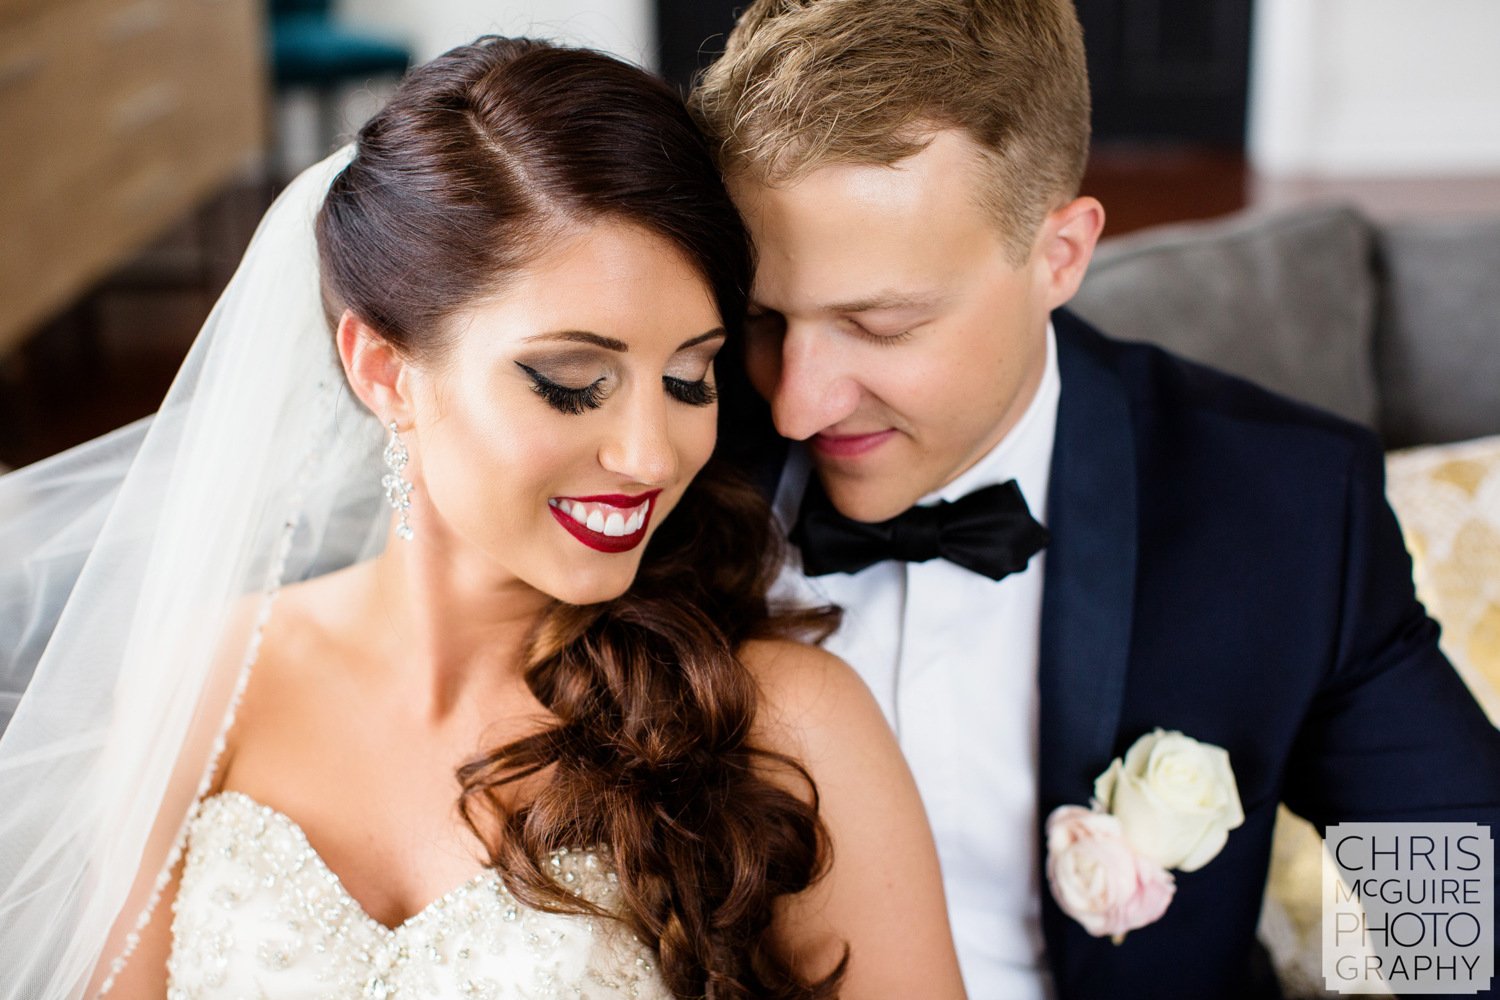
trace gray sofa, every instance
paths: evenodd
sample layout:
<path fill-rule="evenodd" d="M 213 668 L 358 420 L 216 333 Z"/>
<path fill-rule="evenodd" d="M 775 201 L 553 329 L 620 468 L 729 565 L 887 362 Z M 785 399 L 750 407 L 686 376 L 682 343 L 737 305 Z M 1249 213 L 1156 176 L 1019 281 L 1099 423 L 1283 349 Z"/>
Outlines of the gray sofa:
<path fill-rule="evenodd" d="M 1349 206 L 1332 205 L 1272 214 L 1249 213 L 1221 220 L 1152 229 L 1103 242 L 1072 309 L 1116 337 L 1150 341 L 1376 428 L 1389 449 L 1500 434 L 1500 220 L 1376 223 Z"/>

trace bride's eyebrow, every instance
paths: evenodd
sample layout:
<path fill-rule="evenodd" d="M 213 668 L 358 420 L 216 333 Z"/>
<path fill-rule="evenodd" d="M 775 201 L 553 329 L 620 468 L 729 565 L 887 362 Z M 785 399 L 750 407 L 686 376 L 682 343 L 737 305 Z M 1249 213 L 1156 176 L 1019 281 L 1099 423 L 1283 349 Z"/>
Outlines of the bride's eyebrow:
<path fill-rule="evenodd" d="M 556 341 L 588 344 L 621 353 L 628 353 L 628 345 L 622 341 L 591 332 L 579 330 L 562 330 L 535 335 L 525 339 L 525 343 Z M 723 327 L 718 327 L 684 341 L 676 350 L 679 352 L 708 341 L 728 336 Z"/>
<path fill-rule="evenodd" d="M 554 341 L 584 343 L 621 353 L 628 353 L 628 345 L 622 341 L 591 332 L 579 330 L 561 330 L 535 335 L 525 339 L 525 343 L 544 341 Z"/>
<path fill-rule="evenodd" d="M 683 351 L 702 343 L 716 339 L 728 337 L 725 328 L 718 327 L 690 339 L 684 342 L 677 348 L 677 352 Z"/>

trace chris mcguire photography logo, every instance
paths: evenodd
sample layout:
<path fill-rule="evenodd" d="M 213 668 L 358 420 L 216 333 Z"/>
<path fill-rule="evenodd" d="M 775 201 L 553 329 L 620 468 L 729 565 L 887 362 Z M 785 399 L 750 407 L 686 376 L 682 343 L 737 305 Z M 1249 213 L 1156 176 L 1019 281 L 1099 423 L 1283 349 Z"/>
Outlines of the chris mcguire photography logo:
<path fill-rule="evenodd" d="M 1478 823 L 1343 823 L 1326 828 L 1322 886 L 1322 965 L 1326 988 L 1338 993 L 1382 992 L 1382 984 L 1398 995 L 1473 994 L 1488 990 L 1494 971 L 1494 845 L 1489 828 Z"/>

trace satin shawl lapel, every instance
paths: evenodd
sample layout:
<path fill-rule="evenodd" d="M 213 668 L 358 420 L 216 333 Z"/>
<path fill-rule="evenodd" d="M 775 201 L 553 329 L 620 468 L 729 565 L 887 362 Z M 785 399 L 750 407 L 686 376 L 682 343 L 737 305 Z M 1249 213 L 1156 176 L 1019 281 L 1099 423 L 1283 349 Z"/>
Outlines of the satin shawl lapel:
<path fill-rule="evenodd" d="M 1113 757 L 1128 662 L 1137 560 L 1137 489 L 1133 424 L 1124 386 L 1105 353 L 1098 336 L 1067 313 L 1055 313 L 1061 392 L 1050 478 L 1047 525 L 1053 536 L 1046 553 L 1039 667 L 1040 718 L 1039 821 L 1061 804 L 1088 805 L 1094 779 Z M 1098 943 L 1056 907 L 1042 875 L 1043 924 L 1051 963 L 1063 996 L 1074 972 Z M 1040 856 L 1045 865 L 1045 838 Z"/>

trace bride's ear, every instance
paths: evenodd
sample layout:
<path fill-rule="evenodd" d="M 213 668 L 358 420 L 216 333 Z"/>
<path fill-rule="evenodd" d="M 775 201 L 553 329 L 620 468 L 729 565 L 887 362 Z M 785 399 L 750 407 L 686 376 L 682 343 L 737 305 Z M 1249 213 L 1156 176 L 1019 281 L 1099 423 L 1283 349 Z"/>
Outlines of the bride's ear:
<path fill-rule="evenodd" d="M 410 390 L 410 366 L 390 342 L 351 311 L 345 310 L 340 318 L 335 336 L 338 352 L 348 381 L 355 394 L 382 423 L 394 421 L 403 428 L 410 424 L 413 412 Z"/>

